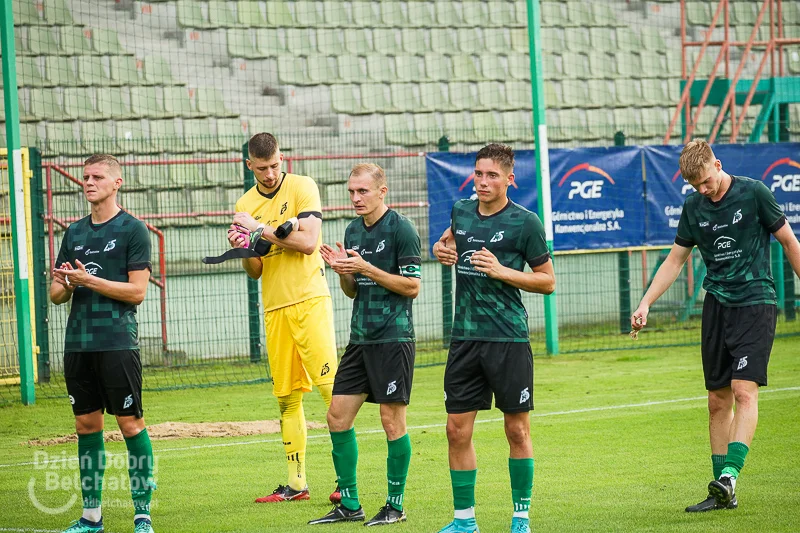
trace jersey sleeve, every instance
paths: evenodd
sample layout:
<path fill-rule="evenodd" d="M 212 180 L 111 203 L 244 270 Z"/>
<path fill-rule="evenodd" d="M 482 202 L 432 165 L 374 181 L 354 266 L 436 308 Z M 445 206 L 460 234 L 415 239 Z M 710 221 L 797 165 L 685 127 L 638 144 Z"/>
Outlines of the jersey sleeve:
<path fill-rule="evenodd" d="M 694 247 L 696 243 L 692 237 L 690 229 L 690 224 L 688 218 L 688 198 L 684 203 L 683 209 L 679 221 L 676 237 L 674 242 L 680 246 L 688 248 Z"/>
<path fill-rule="evenodd" d="M 307 178 L 301 183 L 296 192 L 297 218 L 299 219 L 313 216 L 322 219 L 321 202 L 318 186 L 311 178 Z"/>
<path fill-rule="evenodd" d="M 524 224 L 520 242 L 521 246 L 521 250 L 528 265 L 532 268 L 545 264 L 550 258 L 549 248 L 547 247 L 545 231 L 543 226 L 538 216 L 531 212 L 527 217 Z"/>
<path fill-rule="evenodd" d="M 148 231 L 144 223 L 137 220 L 131 233 L 127 248 L 127 269 L 129 272 L 142 270 L 146 269 L 152 271 L 151 258 L 150 260 L 151 245 Z"/>
<path fill-rule="evenodd" d="M 70 252 L 69 254 L 70 247 L 68 242 L 69 238 L 69 227 L 64 233 L 61 241 L 59 251 L 56 260 L 55 267 L 59 269 L 61 264 L 70 261 Z"/>
<path fill-rule="evenodd" d="M 421 278 L 421 246 L 419 234 L 413 224 L 408 219 L 403 219 L 399 225 L 395 234 L 398 263 L 400 274 L 405 277 Z"/>
<path fill-rule="evenodd" d="M 774 196 L 764 183 L 760 182 L 756 182 L 754 194 L 756 199 L 758 215 L 761 223 L 770 233 L 774 233 L 786 224 L 786 218 L 784 212 L 778 204 Z"/>

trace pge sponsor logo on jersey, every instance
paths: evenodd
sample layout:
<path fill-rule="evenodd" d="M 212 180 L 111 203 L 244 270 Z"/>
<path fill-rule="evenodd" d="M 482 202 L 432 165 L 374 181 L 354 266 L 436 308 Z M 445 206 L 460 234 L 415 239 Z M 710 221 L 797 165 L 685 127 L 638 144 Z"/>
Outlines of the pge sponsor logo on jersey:
<path fill-rule="evenodd" d="M 800 192 L 800 164 L 788 157 L 777 160 L 770 164 L 764 172 L 761 179 L 770 189 L 774 193 L 780 191 L 790 193 L 795 193 Z M 773 173 L 777 168 L 782 174 Z M 798 170 L 793 170 L 785 167 L 793 167 Z"/>
<path fill-rule="evenodd" d="M 89 262 L 85 264 L 85 268 L 87 272 L 88 273 L 92 275 L 97 275 L 98 270 L 102 270 L 102 266 L 94 262 Z"/>
<path fill-rule="evenodd" d="M 574 180 L 569 182 L 570 190 L 567 198 L 571 200 L 577 196 L 584 199 L 594 199 L 602 197 L 602 189 L 605 182 L 603 179 L 591 179 L 580 181 Z M 557 185 L 561 188 L 567 180 L 572 175 L 582 171 L 593 173 L 607 180 L 610 184 L 615 185 L 615 182 L 611 176 L 603 170 L 588 163 L 583 163 L 573 167 L 566 172 Z"/>
<path fill-rule="evenodd" d="M 681 190 L 681 194 L 685 196 L 689 194 L 694 191 L 694 187 L 688 183 L 689 182 L 684 181 Z M 680 169 L 674 173 L 671 182 L 676 183 L 678 179 L 681 175 Z"/>

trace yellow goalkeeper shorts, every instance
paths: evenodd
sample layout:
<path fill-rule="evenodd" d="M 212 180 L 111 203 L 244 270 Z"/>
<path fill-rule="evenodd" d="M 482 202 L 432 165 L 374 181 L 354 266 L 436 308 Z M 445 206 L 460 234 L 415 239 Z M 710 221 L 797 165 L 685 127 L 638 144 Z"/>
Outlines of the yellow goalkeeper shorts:
<path fill-rule="evenodd" d="M 337 366 L 337 357 L 332 302 L 329 296 L 312 298 L 295 304 L 270 311 L 265 314 L 266 341 L 271 374 L 273 381 L 273 394 L 278 397 L 287 396 L 294 390 L 311 391 L 312 383 L 318 385 L 333 384 Z"/>

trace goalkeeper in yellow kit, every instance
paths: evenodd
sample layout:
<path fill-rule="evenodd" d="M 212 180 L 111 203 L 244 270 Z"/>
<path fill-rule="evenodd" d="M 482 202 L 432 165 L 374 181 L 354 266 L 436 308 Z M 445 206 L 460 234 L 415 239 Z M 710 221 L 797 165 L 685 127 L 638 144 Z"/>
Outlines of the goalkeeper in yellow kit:
<path fill-rule="evenodd" d="M 281 484 L 270 494 L 255 501 L 261 503 L 310 499 L 305 470 L 305 458 L 307 434 L 302 401 L 303 393 L 311 391 L 312 383 L 317 386 L 326 404 L 330 405 L 337 362 L 332 303 L 325 277 L 324 263 L 320 255 L 322 217 L 320 196 L 316 183 L 309 177 L 282 172 L 283 155 L 274 136 L 268 133 L 257 133 L 248 142 L 248 168 L 253 171 L 257 183 L 238 200 L 229 242 L 235 247 L 243 246 L 242 231 L 253 232 L 272 244 L 265 256 L 242 258 L 243 268 L 252 279 L 261 279 L 268 357 L 273 383 L 273 394 L 277 397 L 280 408 L 282 436 L 288 464 L 288 485 Z M 340 499 L 337 489 L 331 496 L 332 502 Z"/>

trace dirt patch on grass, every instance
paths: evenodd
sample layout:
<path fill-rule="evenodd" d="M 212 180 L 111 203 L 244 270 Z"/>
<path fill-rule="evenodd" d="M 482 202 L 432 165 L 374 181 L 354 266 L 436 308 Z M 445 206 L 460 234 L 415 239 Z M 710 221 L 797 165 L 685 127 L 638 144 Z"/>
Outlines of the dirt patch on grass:
<path fill-rule="evenodd" d="M 264 421 L 190 423 L 178 422 L 166 422 L 147 426 L 149 437 L 154 440 L 168 440 L 189 438 L 234 437 L 280 433 L 280 422 L 276 420 L 262 420 Z M 32 446 L 49 446 L 77 442 L 77 434 L 72 434 L 46 439 L 37 439 L 29 440 L 25 444 Z M 104 432 L 104 438 L 106 442 L 116 442 L 123 441 L 122 433 L 118 430 Z M 315 422 L 307 422 L 308 429 L 326 429 L 325 425 Z"/>

